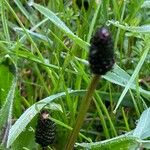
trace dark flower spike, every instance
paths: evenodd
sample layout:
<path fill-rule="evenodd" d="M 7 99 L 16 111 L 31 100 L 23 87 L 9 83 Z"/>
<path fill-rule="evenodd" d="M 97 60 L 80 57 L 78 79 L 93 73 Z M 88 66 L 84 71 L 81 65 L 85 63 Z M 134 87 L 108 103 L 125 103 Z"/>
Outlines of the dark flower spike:
<path fill-rule="evenodd" d="M 40 113 L 37 121 L 37 125 L 35 131 L 35 139 L 36 143 L 40 144 L 42 147 L 46 147 L 54 142 L 55 138 L 55 124 L 54 122 L 50 120 L 49 115 L 50 117 L 49 111 L 47 109 L 43 109 Z"/>
<path fill-rule="evenodd" d="M 106 28 L 102 27 L 98 29 L 94 35 L 91 40 L 91 44 L 89 56 L 89 62 L 91 70 L 93 74 L 103 75 L 105 74 L 112 69 L 113 66 L 115 61 L 114 60 L 114 53 L 113 44 L 110 33 L 109 32 Z"/>

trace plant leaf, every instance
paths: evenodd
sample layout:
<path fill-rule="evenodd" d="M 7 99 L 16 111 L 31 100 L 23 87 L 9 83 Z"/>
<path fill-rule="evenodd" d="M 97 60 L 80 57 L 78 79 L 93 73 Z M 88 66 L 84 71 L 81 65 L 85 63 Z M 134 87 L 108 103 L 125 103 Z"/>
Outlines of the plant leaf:
<path fill-rule="evenodd" d="M 76 143 L 76 145 L 82 147 L 82 148 L 84 147 L 85 149 L 98 150 L 102 149 L 103 150 L 114 150 L 112 149 L 119 150 L 133 150 L 137 149 L 140 145 L 140 143 L 138 139 L 139 138 L 134 137 L 130 135 L 123 135 L 110 139 L 103 141 L 91 143 Z"/>
<path fill-rule="evenodd" d="M 53 44 L 53 42 L 47 37 L 41 34 L 34 32 L 30 30 L 26 29 L 26 33 L 27 32 L 32 36 L 38 39 L 40 39 L 51 44 Z M 15 27 L 13 28 L 15 32 L 16 31 L 23 33 L 21 34 L 24 34 L 24 32 L 22 28 Z"/>
<path fill-rule="evenodd" d="M 150 114 L 150 108 L 149 108 L 145 110 L 142 114 L 136 127 L 133 133 L 134 136 L 139 138 L 144 139 L 150 137 L 150 118 L 149 120 L 150 116 L 149 118 Z"/>
<path fill-rule="evenodd" d="M 141 7 L 142 8 L 150 8 L 150 1 L 149 0 L 145 0 Z"/>
<path fill-rule="evenodd" d="M 27 10 L 23 7 L 22 3 L 18 0 L 14 0 L 15 4 L 17 5 L 20 10 L 26 17 L 28 20 L 30 17 L 30 15 Z"/>
<path fill-rule="evenodd" d="M 109 24 L 111 24 L 121 29 L 132 32 L 137 33 L 143 33 L 145 34 L 148 33 L 146 34 L 150 33 L 150 25 L 145 25 L 136 27 L 132 26 L 130 26 L 127 24 L 123 25 L 118 21 L 113 20 L 109 20 L 108 23 Z"/>
<path fill-rule="evenodd" d="M 65 23 L 60 20 L 56 15 L 56 14 L 51 11 L 48 9 L 40 5 L 35 3 L 31 3 L 31 5 L 33 5 L 35 9 L 36 9 L 51 21 L 60 29 L 72 39 L 77 44 L 81 47 L 86 50 L 88 50 L 89 46 L 89 45 L 88 43 L 84 41 L 73 33 L 65 24 Z"/>
<path fill-rule="evenodd" d="M 126 86 L 128 83 L 131 77 L 128 73 L 127 73 L 121 68 L 116 64 L 115 64 L 114 68 L 110 73 L 109 71 L 106 75 L 102 76 L 102 77 L 111 82 L 121 86 L 126 87 Z M 140 93 L 146 94 L 146 95 L 150 97 L 150 92 L 145 90 L 140 87 L 139 88 Z M 136 83 L 133 81 L 130 86 L 129 88 L 135 90 L 136 90 Z"/>
<path fill-rule="evenodd" d="M 145 47 L 144 51 L 140 59 L 140 60 L 137 65 L 131 77 L 125 87 L 125 88 L 122 93 L 119 99 L 115 109 L 114 111 L 115 113 L 117 109 L 122 101 L 128 90 L 134 81 L 140 70 L 147 56 L 150 49 L 149 45 L 147 44 Z M 146 44 L 146 39 L 145 42 Z"/>
<path fill-rule="evenodd" d="M 8 79 L 11 83 L 10 88 L 5 99 L 5 101 L 0 111 L 0 135 L 2 134 L 4 135 L 2 141 L 3 144 L 5 144 L 7 140 L 7 135 L 8 137 L 9 130 L 11 126 L 12 115 L 13 107 L 14 98 L 16 85 L 17 81 L 16 70 L 16 65 L 15 67 L 14 63 L 8 55 L 6 56 L 6 60 L 0 65 L 6 68 L 3 69 L 6 69 L 7 67 L 8 71 L 7 73 L 9 78 L 10 77 L 13 79 L 11 80 Z M 7 75 L 2 73 L 2 74 L 6 79 L 3 80 L 6 81 L 7 78 L 6 77 Z M 3 128 L 5 125 L 5 131 Z M 6 90 L 8 89 L 4 89 L 2 90 Z"/>
<path fill-rule="evenodd" d="M 63 112 L 61 105 L 53 102 L 51 102 L 48 107 L 49 109 L 58 111 Z"/>

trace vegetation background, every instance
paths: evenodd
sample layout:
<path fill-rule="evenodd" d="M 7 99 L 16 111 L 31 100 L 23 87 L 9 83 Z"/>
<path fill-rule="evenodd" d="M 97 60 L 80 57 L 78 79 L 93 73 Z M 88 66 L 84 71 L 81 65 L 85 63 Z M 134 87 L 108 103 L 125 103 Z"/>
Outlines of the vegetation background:
<path fill-rule="evenodd" d="M 37 115 L 43 107 L 51 110 L 51 120 L 55 122 L 57 126 L 56 136 L 54 144 L 49 146 L 48 149 L 61 150 L 65 145 L 69 134 L 75 122 L 79 106 L 89 84 L 92 75 L 88 66 L 88 52 L 90 44 L 90 40 L 97 27 L 104 26 L 108 26 L 113 38 L 116 62 L 112 71 L 103 76 L 99 82 L 91 104 L 85 119 L 76 144 L 74 149 L 108 149 L 121 150 L 136 149 L 150 149 L 150 143 L 149 139 L 150 135 L 150 90 L 150 56 L 149 52 L 150 46 L 150 0 L 107 0 L 103 1 L 93 0 L 37 0 L 33 1 L 21 0 L 1 0 L 0 7 L 0 104 L 0 131 L 1 149 L 22 150 L 41 149 L 35 141 L 34 137 Z"/>

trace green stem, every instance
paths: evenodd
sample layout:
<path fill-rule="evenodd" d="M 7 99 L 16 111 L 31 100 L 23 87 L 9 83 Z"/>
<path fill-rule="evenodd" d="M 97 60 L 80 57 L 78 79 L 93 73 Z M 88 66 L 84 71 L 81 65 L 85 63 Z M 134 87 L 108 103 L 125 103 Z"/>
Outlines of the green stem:
<path fill-rule="evenodd" d="M 95 12 L 92 20 L 91 23 L 89 30 L 89 32 L 87 38 L 87 42 L 90 43 L 90 39 L 91 39 L 92 32 L 94 28 L 96 20 L 97 19 L 99 10 L 100 10 L 101 2 L 98 3 L 100 4 L 98 4 Z"/>
<path fill-rule="evenodd" d="M 117 45 L 119 40 L 120 29 L 119 27 L 116 35 L 116 37 L 114 47 L 114 49 L 117 49 Z M 123 20 L 124 14 L 125 13 L 126 1 L 124 1 L 121 15 L 120 22 L 124 21 Z"/>
<path fill-rule="evenodd" d="M 78 135 L 81 127 L 83 123 L 85 116 L 90 104 L 92 97 L 93 94 L 95 90 L 99 80 L 100 76 L 101 75 L 94 75 L 92 79 L 91 83 L 88 88 L 87 92 L 83 100 L 82 100 L 81 104 L 77 118 L 75 125 L 69 138 L 68 137 L 68 142 L 65 148 L 65 150 L 72 150 L 73 148 Z"/>
<path fill-rule="evenodd" d="M 123 106 L 122 108 L 122 112 L 125 123 L 127 132 L 128 131 L 130 131 L 130 128 L 128 122 L 128 117 L 127 119 Z"/>
<path fill-rule="evenodd" d="M 131 96 L 134 106 L 136 113 L 139 119 L 140 115 L 140 110 L 139 109 L 136 101 L 131 90 L 129 90 Z"/>

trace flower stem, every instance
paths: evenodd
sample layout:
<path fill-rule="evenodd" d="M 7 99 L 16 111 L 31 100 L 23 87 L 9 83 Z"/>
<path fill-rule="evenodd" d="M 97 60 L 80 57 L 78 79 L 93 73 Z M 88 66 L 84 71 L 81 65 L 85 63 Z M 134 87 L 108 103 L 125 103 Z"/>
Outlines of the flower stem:
<path fill-rule="evenodd" d="M 78 115 L 76 121 L 75 125 L 68 139 L 68 143 L 66 145 L 65 150 L 72 150 L 73 148 L 78 135 L 81 127 L 83 123 L 85 116 L 90 104 L 92 97 L 93 94 L 95 90 L 99 80 L 100 76 L 101 75 L 96 75 L 95 73 L 94 75 L 89 86 L 87 90 L 87 92 L 84 98 L 81 103 Z"/>

